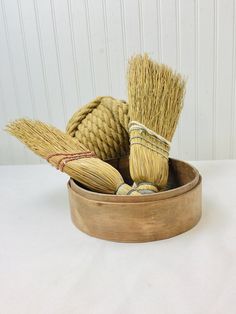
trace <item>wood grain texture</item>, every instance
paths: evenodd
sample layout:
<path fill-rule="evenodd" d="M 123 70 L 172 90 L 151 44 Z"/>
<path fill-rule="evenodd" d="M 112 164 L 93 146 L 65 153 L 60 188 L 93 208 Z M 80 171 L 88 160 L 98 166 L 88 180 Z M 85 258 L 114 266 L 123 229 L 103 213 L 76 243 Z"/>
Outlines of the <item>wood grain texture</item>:
<path fill-rule="evenodd" d="M 201 178 L 195 169 L 181 161 L 172 160 L 172 166 L 170 170 L 172 183 L 178 187 L 152 195 L 132 196 L 119 196 L 107 195 L 90 192 L 78 186 L 71 179 L 68 183 L 69 198 L 70 204 L 72 221 L 80 230 L 92 236 L 108 240 L 120 242 L 144 242 L 164 239 L 169 238 L 182 233 L 192 228 L 199 220 L 201 216 Z M 123 168 L 123 173 L 128 172 L 128 168 Z"/>

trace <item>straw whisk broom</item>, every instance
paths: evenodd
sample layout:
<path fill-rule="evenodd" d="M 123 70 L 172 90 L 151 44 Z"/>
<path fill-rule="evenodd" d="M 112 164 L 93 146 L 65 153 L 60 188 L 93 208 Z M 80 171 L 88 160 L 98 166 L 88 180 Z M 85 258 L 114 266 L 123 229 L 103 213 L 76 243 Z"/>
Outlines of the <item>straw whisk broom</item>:
<path fill-rule="evenodd" d="M 130 141 L 130 170 L 131 176 L 137 185 L 137 190 L 143 193 L 149 193 L 156 192 L 161 189 L 167 184 L 169 167 L 168 162 L 169 152 L 172 138 L 174 134 L 182 108 L 185 89 L 185 82 L 183 78 L 165 65 L 159 64 L 153 61 L 146 55 L 136 55 L 130 60 L 128 72 L 128 97 L 130 121 L 129 125 Z"/>
<path fill-rule="evenodd" d="M 68 174 L 69 176 L 78 181 L 91 190 L 103 193 L 123 195 L 139 195 L 139 193 L 126 184 L 118 171 L 110 165 L 96 157 L 94 153 L 90 151 L 76 140 L 54 127 L 39 121 L 27 119 L 20 119 L 10 123 L 6 126 L 6 130 L 22 142 L 35 153 L 48 161 L 52 165 L 58 169 Z"/>

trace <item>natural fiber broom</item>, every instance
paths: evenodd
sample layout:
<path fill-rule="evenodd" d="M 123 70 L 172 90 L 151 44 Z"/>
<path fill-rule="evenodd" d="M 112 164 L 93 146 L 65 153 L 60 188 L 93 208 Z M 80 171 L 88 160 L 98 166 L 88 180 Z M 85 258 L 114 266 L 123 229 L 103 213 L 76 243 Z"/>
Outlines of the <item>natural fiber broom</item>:
<path fill-rule="evenodd" d="M 158 64 L 152 60 L 145 54 L 144 56 L 140 55 L 135 56 L 130 60 L 128 72 L 128 95 L 130 122 L 129 126 L 130 140 L 130 170 L 132 179 L 137 183 L 137 188 L 141 193 L 156 192 L 167 184 L 168 176 L 168 160 L 171 141 L 174 134 L 183 104 L 183 100 L 185 88 L 185 82 L 181 76 L 173 71 L 165 65 Z"/>
<path fill-rule="evenodd" d="M 20 140 L 34 152 L 45 159 L 51 164 L 81 183 L 88 188 L 94 191 L 111 194 L 125 195 L 130 194 L 135 195 L 139 194 L 128 185 L 124 183 L 123 179 L 119 172 L 110 165 L 97 158 L 93 152 L 87 150 L 86 147 L 81 144 L 70 136 L 53 127 L 39 121 L 24 119 L 19 119 L 7 125 L 6 130 Z"/>

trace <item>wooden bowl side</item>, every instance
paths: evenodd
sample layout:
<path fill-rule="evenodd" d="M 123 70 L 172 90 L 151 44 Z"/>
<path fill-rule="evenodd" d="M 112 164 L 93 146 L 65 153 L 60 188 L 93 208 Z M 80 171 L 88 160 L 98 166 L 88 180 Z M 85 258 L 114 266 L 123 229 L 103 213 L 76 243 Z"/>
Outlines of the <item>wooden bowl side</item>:
<path fill-rule="evenodd" d="M 72 221 L 80 230 L 94 237 L 119 242 L 144 242 L 164 239 L 172 237 L 182 233 L 190 229 L 197 224 L 201 216 L 202 209 L 201 198 L 201 176 L 198 182 L 191 190 L 177 196 L 164 199 L 160 199 L 144 202 L 135 201 L 136 197 L 129 197 L 129 201 L 125 202 L 112 202 L 99 200 L 89 199 L 80 194 L 76 193 L 71 187 L 70 182 L 68 184 L 69 197 Z"/>
<path fill-rule="evenodd" d="M 199 179 L 199 172 L 191 165 L 183 161 L 178 160 L 174 159 L 169 159 L 170 167 L 168 185 L 172 187 L 168 190 L 164 190 L 158 193 L 146 195 L 134 196 L 121 196 L 98 193 L 88 190 L 84 188 L 77 183 L 72 179 L 70 179 L 70 185 L 73 190 L 77 193 L 86 198 L 90 200 L 100 201 L 104 201 L 116 203 L 145 202 L 150 202 L 173 197 L 180 195 L 192 189 L 198 183 Z M 116 160 L 116 165 L 113 160 L 113 165 L 119 170 L 124 178 L 129 179 L 129 167 L 128 158 L 124 158 L 122 159 Z M 124 180 L 129 183 L 129 180 Z"/>

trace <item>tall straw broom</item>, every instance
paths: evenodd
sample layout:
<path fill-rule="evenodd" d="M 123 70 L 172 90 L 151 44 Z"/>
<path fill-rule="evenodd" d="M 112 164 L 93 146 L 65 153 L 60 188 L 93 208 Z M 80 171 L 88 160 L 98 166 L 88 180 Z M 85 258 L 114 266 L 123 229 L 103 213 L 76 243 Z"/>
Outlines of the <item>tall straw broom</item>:
<path fill-rule="evenodd" d="M 128 97 L 130 121 L 129 127 L 130 139 L 130 168 L 131 176 L 137 185 L 137 190 L 143 193 L 149 193 L 156 192 L 161 189 L 167 184 L 169 167 L 168 160 L 171 141 L 175 131 L 183 104 L 183 100 L 185 89 L 185 82 L 181 76 L 173 71 L 165 65 L 159 64 L 153 61 L 145 54 L 135 56 L 129 61 L 128 78 Z"/>
<path fill-rule="evenodd" d="M 126 184 L 118 171 L 110 165 L 97 158 L 94 153 L 90 151 L 84 146 L 70 136 L 62 132 L 56 128 L 39 121 L 24 119 L 20 119 L 10 123 L 6 127 L 7 132 L 14 136 L 25 144 L 30 149 L 35 153 L 45 159 L 51 164 L 67 174 L 71 177 L 78 181 L 91 190 L 103 193 L 123 195 L 139 195 L 139 193 Z"/>

